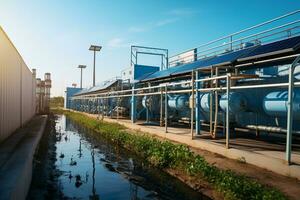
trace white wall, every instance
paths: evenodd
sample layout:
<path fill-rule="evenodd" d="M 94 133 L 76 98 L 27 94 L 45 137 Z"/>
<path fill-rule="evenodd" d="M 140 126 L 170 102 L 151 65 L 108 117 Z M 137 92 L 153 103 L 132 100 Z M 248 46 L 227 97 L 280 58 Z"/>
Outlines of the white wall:
<path fill-rule="evenodd" d="M 1 27 L 0 28 L 0 142 L 6 138 L 14 131 L 18 128 L 23 125 L 27 122 L 34 116 L 35 112 L 35 77 L 33 77 L 32 73 L 27 66 L 18 52 Z"/>

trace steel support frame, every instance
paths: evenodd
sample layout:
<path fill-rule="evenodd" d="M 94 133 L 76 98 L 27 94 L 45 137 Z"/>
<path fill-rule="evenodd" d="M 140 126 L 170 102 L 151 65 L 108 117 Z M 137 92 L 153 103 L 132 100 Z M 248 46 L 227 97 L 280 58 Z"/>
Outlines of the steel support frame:
<path fill-rule="evenodd" d="M 226 103 L 226 148 L 229 149 L 230 132 L 230 115 L 229 111 L 230 101 L 230 91 L 231 81 L 231 77 L 230 73 L 227 73 L 226 84 L 227 82 L 226 87 L 227 100 Z"/>
<path fill-rule="evenodd" d="M 168 92 L 167 85 L 165 85 L 165 133 L 169 132 L 168 131 Z"/>
<path fill-rule="evenodd" d="M 100 103 L 101 99 L 96 99 L 97 105 L 98 110 L 97 108 L 98 113 L 98 117 L 96 118 L 100 119 L 100 115 L 101 111 Z"/>
<path fill-rule="evenodd" d="M 132 123 L 135 123 L 136 121 L 136 100 L 134 88 L 135 88 L 135 84 L 132 85 L 132 89 L 131 104 L 131 119 Z"/>
<path fill-rule="evenodd" d="M 216 138 L 218 125 L 218 113 L 219 103 L 218 96 L 218 92 L 219 91 L 215 90 L 215 108 L 214 123 L 214 129 L 212 135 L 213 138 Z M 215 70 L 215 76 L 218 77 L 219 75 L 219 71 L 217 67 Z M 215 79 L 216 83 L 215 81 L 215 87 L 218 88 L 218 81 L 219 80 Z"/>
<path fill-rule="evenodd" d="M 210 121 L 209 123 L 209 127 L 210 133 L 212 136 L 213 130 L 213 91 L 210 91 L 209 96 L 210 94 L 209 105 L 209 112 L 210 110 L 209 117 Z M 210 84 L 210 87 L 213 88 L 213 81 L 211 79 Z M 213 69 L 211 66 L 211 78 L 213 77 Z"/>
<path fill-rule="evenodd" d="M 191 83 L 192 89 L 191 91 L 192 93 L 191 114 L 191 136 L 193 140 L 194 138 L 194 115 L 195 99 L 194 88 L 195 82 L 194 75 L 194 71 L 192 71 Z"/>
<path fill-rule="evenodd" d="M 117 120 L 119 120 L 119 109 L 120 105 L 118 104 L 120 103 L 119 100 L 120 102 L 120 97 L 117 97 L 117 104 L 116 108 L 117 116 Z"/>
<path fill-rule="evenodd" d="M 101 116 L 102 114 L 101 120 L 105 119 L 104 118 L 104 99 L 101 99 Z"/>
<path fill-rule="evenodd" d="M 163 124 L 163 90 L 164 89 L 160 88 L 160 93 L 161 91 L 160 98 L 160 125 L 162 128 Z"/>
<path fill-rule="evenodd" d="M 201 126 L 200 117 L 201 113 L 200 112 L 200 106 L 201 108 L 200 101 L 200 90 L 199 90 L 201 86 L 201 84 L 198 80 L 200 79 L 200 73 L 197 69 L 197 71 L 195 71 L 196 81 L 196 97 L 195 101 L 196 99 L 195 108 L 195 123 L 196 135 L 200 135 Z"/>
<path fill-rule="evenodd" d="M 138 64 L 138 54 L 152 55 L 161 56 L 161 61 L 162 59 L 161 66 L 161 71 L 164 67 L 165 68 L 167 69 L 169 64 L 168 61 L 168 49 L 157 48 L 151 47 L 141 46 L 137 46 L 133 45 L 135 46 L 131 46 L 131 66 Z M 157 51 L 161 52 L 163 53 L 156 53 Z"/>
<path fill-rule="evenodd" d="M 294 92 L 294 72 L 295 68 L 298 64 L 300 60 L 300 56 L 298 56 L 294 61 L 289 68 L 289 73 L 288 92 L 287 113 L 287 128 L 286 147 L 286 162 L 290 165 L 292 161 L 291 159 L 292 143 L 293 122 L 293 108 Z"/>

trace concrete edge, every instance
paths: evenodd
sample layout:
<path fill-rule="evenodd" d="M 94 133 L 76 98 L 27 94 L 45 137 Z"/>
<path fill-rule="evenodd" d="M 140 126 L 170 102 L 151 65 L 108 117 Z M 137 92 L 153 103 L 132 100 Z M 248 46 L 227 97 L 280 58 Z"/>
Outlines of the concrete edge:
<path fill-rule="evenodd" d="M 47 117 L 46 115 L 42 116 L 36 116 L 41 118 L 37 120 L 41 120 L 38 127 L 34 127 L 34 129 L 27 132 L 17 146 L 15 151 L 14 151 L 9 159 L 5 164 L 1 170 L 3 174 L 0 183 L 1 187 L 0 192 L 0 197 L 4 199 L 26 199 L 27 194 L 31 185 L 32 171 L 33 158 L 38 145 L 46 127 Z"/>

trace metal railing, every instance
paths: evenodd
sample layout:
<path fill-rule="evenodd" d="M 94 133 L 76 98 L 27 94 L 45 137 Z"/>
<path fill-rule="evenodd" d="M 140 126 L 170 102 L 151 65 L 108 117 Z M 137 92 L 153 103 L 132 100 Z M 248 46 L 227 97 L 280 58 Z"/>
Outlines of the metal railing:
<path fill-rule="evenodd" d="M 195 60 L 204 59 L 209 57 L 216 56 L 249 47 L 254 45 L 258 45 L 276 41 L 295 36 L 300 35 L 300 20 L 294 18 L 300 17 L 300 10 L 297 10 L 278 17 L 248 28 L 212 41 L 195 48 L 190 49 L 175 55 L 169 57 L 169 67 L 176 66 L 180 64 L 194 62 Z M 271 28 L 267 26 L 272 26 Z"/>

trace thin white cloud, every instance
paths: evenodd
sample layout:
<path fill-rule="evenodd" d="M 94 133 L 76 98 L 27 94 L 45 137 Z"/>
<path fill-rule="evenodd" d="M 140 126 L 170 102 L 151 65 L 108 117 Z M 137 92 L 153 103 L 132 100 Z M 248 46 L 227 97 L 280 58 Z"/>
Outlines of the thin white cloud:
<path fill-rule="evenodd" d="M 174 23 L 178 21 L 180 19 L 176 18 L 169 18 L 171 19 L 166 19 L 156 22 L 155 26 L 159 27 Z"/>
<path fill-rule="evenodd" d="M 138 45 L 144 42 L 138 41 L 135 40 L 134 42 L 132 41 L 126 40 L 122 38 L 118 37 L 116 37 L 111 39 L 106 43 L 106 45 L 107 47 L 112 48 L 128 48 L 132 45 L 135 44 L 133 45 Z"/>
<path fill-rule="evenodd" d="M 162 27 L 176 22 L 180 19 L 178 18 L 165 18 L 167 19 L 163 19 L 155 22 L 149 23 L 145 25 L 141 26 L 133 26 L 128 29 L 129 32 L 139 33 L 140 32 L 144 32 L 154 29 L 158 27 Z"/>
<path fill-rule="evenodd" d="M 166 12 L 167 15 L 171 15 L 179 17 L 182 16 L 189 16 L 197 13 L 199 11 L 194 10 L 190 8 L 176 8 L 178 9 L 173 9 Z"/>
<path fill-rule="evenodd" d="M 128 46 L 129 44 L 125 42 L 122 38 L 118 38 L 119 37 L 115 38 L 112 38 L 112 39 L 108 41 L 107 46 L 113 48 L 129 47 Z"/>
<path fill-rule="evenodd" d="M 176 9 L 173 9 L 168 11 L 162 14 L 168 15 L 167 16 L 167 17 L 158 21 L 150 23 L 147 23 L 143 25 L 139 26 L 135 26 L 129 27 L 128 32 L 136 33 L 145 32 L 156 28 L 165 26 L 177 22 L 183 18 L 189 17 L 197 13 L 198 11 L 195 10 L 190 8 L 180 8 Z"/>
<path fill-rule="evenodd" d="M 141 27 L 133 26 L 129 28 L 128 31 L 130 32 L 134 32 L 138 33 L 139 32 L 143 32 L 147 31 L 147 28 L 145 27 Z"/>

